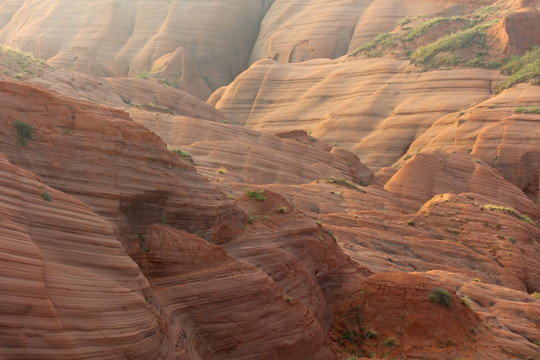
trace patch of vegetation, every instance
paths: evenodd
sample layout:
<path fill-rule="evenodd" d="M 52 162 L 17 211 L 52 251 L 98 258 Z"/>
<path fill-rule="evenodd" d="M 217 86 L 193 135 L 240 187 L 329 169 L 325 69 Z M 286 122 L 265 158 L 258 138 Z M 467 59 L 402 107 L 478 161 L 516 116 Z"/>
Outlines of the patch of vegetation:
<path fill-rule="evenodd" d="M 287 213 L 288 209 L 286 206 L 280 206 L 280 209 L 279 207 L 278 212 L 283 213 Z"/>
<path fill-rule="evenodd" d="M 140 109 L 152 111 L 162 113 L 173 114 L 173 111 L 167 107 L 152 103 L 142 104 L 133 103 L 132 106 Z"/>
<path fill-rule="evenodd" d="M 264 194 L 264 190 L 259 189 L 259 190 L 246 191 L 246 194 L 248 198 L 253 199 L 260 201 L 265 200 L 266 198 L 266 196 Z"/>
<path fill-rule="evenodd" d="M 496 92 L 499 93 L 503 90 L 511 87 L 519 83 L 523 83 L 530 82 L 534 85 L 540 85 L 540 48 L 537 46 L 533 46 L 531 50 L 521 56 L 515 56 L 511 57 L 507 64 L 502 67 L 501 72 L 502 74 L 511 76 L 507 80 L 496 86 Z"/>
<path fill-rule="evenodd" d="M 42 196 L 43 200 L 48 201 L 46 202 L 50 202 L 52 201 L 50 193 L 46 190 L 44 189 L 42 193 Z"/>
<path fill-rule="evenodd" d="M 139 241 L 139 245 L 142 250 L 146 252 L 149 252 L 150 250 L 147 246 L 145 242 L 145 236 L 143 234 L 139 233 L 138 235 Z"/>
<path fill-rule="evenodd" d="M 176 153 L 182 157 L 184 161 L 185 161 L 194 165 L 196 165 L 196 164 L 193 159 L 189 152 L 179 149 L 168 149 L 171 151 Z"/>
<path fill-rule="evenodd" d="M 366 331 L 365 330 L 364 337 L 367 339 L 377 338 L 379 336 L 377 332 L 374 330 L 370 329 Z"/>
<path fill-rule="evenodd" d="M 12 125 L 16 129 L 17 133 L 17 140 L 19 144 L 19 145 L 24 146 L 28 145 L 29 141 L 33 139 L 33 127 L 27 123 L 23 121 L 19 120 L 15 120 Z"/>
<path fill-rule="evenodd" d="M 225 169 L 226 168 L 220 167 L 217 172 L 219 172 L 217 173 L 223 175 L 227 173 L 227 170 Z"/>
<path fill-rule="evenodd" d="M 413 28 L 404 36 L 403 41 L 412 41 L 426 33 L 430 29 L 436 24 L 442 21 L 455 20 L 467 20 L 462 17 L 451 17 L 453 18 L 445 17 L 435 17 L 437 18 L 430 19 L 421 23 Z"/>
<path fill-rule="evenodd" d="M 162 224 L 167 224 L 167 220 L 165 216 L 161 216 L 160 221 Z"/>
<path fill-rule="evenodd" d="M 402 27 L 407 24 L 411 22 L 411 18 L 409 17 L 407 17 L 405 18 L 399 22 L 398 21 L 398 26 Z"/>
<path fill-rule="evenodd" d="M 386 347 L 392 347 L 392 348 L 398 345 L 398 341 L 394 338 L 396 337 L 387 337 L 382 341 L 382 345 Z"/>
<path fill-rule="evenodd" d="M 457 346 L 456 342 L 450 339 L 441 339 L 440 342 L 441 345 L 445 347 L 452 346 Z"/>
<path fill-rule="evenodd" d="M 514 113 L 521 114 L 540 114 L 540 107 L 529 108 L 527 107 L 519 107 L 514 110 Z"/>
<path fill-rule="evenodd" d="M 412 226 L 416 226 L 416 225 L 415 221 L 411 220 L 410 219 L 407 223 L 407 225 Z"/>
<path fill-rule="evenodd" d="M 444 305 L 448 307 L 450 307 L 450 296 L 448 292 L 444 289 L 440 288 L 437 288 L 433 289 L 430 295 L 430 300 L 435 303 Z"/>
<path fill-rule="evenodd" d="M 540 339 L 538 339 L 536 340 L 531 341 L 536 345 L 540 347 Z"/>
<path fill-rule="evenodd" d="M 432 62 L 431 66 L 447 65 L 456 65 L 462 61 L 458 59 L 455 53 L 458 50 L 476 45 L 483 47 L 485 46 L 486 29 L 494 24 L 490 22 L 491 23 L 480 24 L 462 31 L 445 36 L 432 43 L 417 49 L 410 55 L 410 60 L 416 64 L 428 65 L 428 62 Z M 441 59 L 435 59 L 436 56 L 445 52 L 449 52 L 446 56 Z"/>
<path fill-rule="evenodd" d="M 489 14 L 493 14 L 499 11 L 499 7 L 493 5 L 489 5 L 484 7 L 483 7 L 476 10 L 475 13 L 475 14 L 480 15 Z"/>
<path fill-rule="evenodd" d="M 471 301 L 469 297 L 468 296 L 464 296 L 461 300 L 461 304 L 466 307 L 469 308 L 471 307 Z"/>
<path fill-rule="evenodd" d="M 410 157 L 411 159 L 413 155 L 409 154 L 407 154 L 404 158 L 403 160 L 406 161 L 410 159 Z"/>
<path fill-rule="evenodd" d="M 360 47 L 351 54 L 353 56 L 357 56 L 360 54 L 364 54 L 368 57 L 381 57 L 383 49 L 394 45 L 394 43 L 397 39 L 397 35 L 388 33 L 381 33 L 371 41 L 366 43 Z"/>
<path fill-rule="evenodd" d="M 3 73 L 16 79 L 17 80 L 22 80 L 28 76 L 36 76 L 38 72 L 42 71 L 43 66 L 45 66 L 45 62 L 29 54 L 7 46 L 0 46 L 0 56 L 3 60 L 0 64 L 0 68 L 4 68 Z"/>
<path fill-rule="evenodd" d="M 337 242 L 337 238 L 335 236 L 332 231 L 327 231 L 326 233 L 332 238 L 334 242 Z"/>
<path fill-rule="evenodd" d="M 137 75 L 135 75 L 135 78 L 142 79 L 146 79 L 151 76 L 150 72 L 146 71 Z"/>
<path fill-rule="evenodd" d="M 536 292 L 531 295 L 536 299 L 540 300 L 540 293 Z"/>
<path fill-rule="evenodd" d="M 536 226 L 539 227 L 539 224 L 529 218 L 528 216 L 519 214 L 516 210 L 512 209 L 512 208 L 494 205 L 490 204 L 487 204 L 482 207 L 489 210 L 502 212 L 511 215 L 516 218 L 522 221 Z"/>
<path fill-rule="evenodd" d="M 483 52 L 478 52 L 474 58 L 466 63 L 466 66 L 471 67 L 477 67 L 493 69 L 501 67 L 501 63 L 495 60 L 491 60 L 487 61 L 485 59 L 486 54 Z"/>
<path fill-rule="evenodd" d="M 349 353 L 357 357 L 363 357 L 363 349 L 362 349 L 364 340 L 362 322 L 363 324 L 363 316 L 360 314 L 364 305 L 361 306 L 355 306 L 348 311 L 343 317 L 342 320 L 345 324 L 345 328 L 341 335 L 336 339 L 341 346 L 346 348 Z"/>
<path fill-rule="evenodd" d="M 365 193 L 365 191 L 359 188 L 358 185 L 350 181 L 346 180 L 342 178 L 337 178 L 332 176 L 324 181 L 328 184 L 334 184 L 342 186 L 345 186 L 351 189 L 354 189 L 361 192 Z"/>

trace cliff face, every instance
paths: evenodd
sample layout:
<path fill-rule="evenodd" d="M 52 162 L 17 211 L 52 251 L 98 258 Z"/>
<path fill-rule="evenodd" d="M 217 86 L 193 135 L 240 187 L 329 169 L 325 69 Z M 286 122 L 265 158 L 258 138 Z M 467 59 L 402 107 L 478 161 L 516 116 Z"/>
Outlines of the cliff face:
<path fill-rule="evenodd" d="M 0 49 L 0 281 L 0 359 L 277 359 L 428 358 L 537 359 L 540 339 L 540 169 L 538 49 L 539 1 L 385 1 L 190 1 L 106 0 L 95 2 L 7 1 L 0 4 L 0 40 L 44 58 L 46 62 L 5 46 Z"/>
<path fill-rule="evenodd" d="M 321 57 L 336 58 L 349 52 L 383 32 L 392 30 L 398 22 L 407 16 L 426 15 L 458 15 L 495 1 L 453 2 L 427 1 L 413 2 L 379 0 L 326 2 L 280 1 L 269 0 L 259 1 L 238 0 L 230 1 L 190 1 L 172 0 L 156 6 L 154 1 L 146 0 L 129 1 L 111 0 L 90 3 L 80 0 L 62 4 L 55 1 L 7 0 L 0 8 L 0 41 L 13 47 L 29 52 L 42 59 L 51 59 L 53 64 L 95 73 L 104 70 L 116 76 L 133 76 L 155 71 L 158 77 L 189 91 L 202 98 L 207 97 L 211 91 L 229 83 L 252 62 L 269 57 L 282 62 L 297 62 Z M 175 73 L 163 74 L 162 69 L 171 65 Z M 73 54 L 85 50 L 90 53 Z"/>
<path fill-rule="evenodd" d="M 195 58 L 197 67 L 179 68 L 178 79 L 189 78 L 192 72 L 200 72 L 207 86 L 214 88 L 227 84 L 246 67 L 261 19 L 273 1 L 250 1 L 246 0 L 224 1 L 168 1 L 156 6 L 155 1 L 145 0 L 136 1 L 114 0 L 89 3 L 83 0 L 60 3 L 53 1 L 9 1 L 4 3 L 1 9 L 0 41 L 22 50 L 31 52 L 41 59 L 54 58 L 60 51 L 76 47 L 88 49 L 97 62 L 116 76 L 134 76 L 154 69 L 155 62 L 166 55 L 183 48 L 185 55 Z"/>
<path fill-rule="evenodd" d="M 36 175 L 12 164 L 2 155 L 0 162 L 2 180 L 0 213 L 2 218 L 0 228 L 1 269 L 0 282 L 2 290 L 0 353 L 5 358 L 51 359 L 68 358 L 78 359 L 93 358 L 170 358 L 172 345 L 166 338 L 164 325 L 160 320 L 157 309 L 147 302 L 152 292 L 147 280 L 116 238 L 114 228 L 79 200 L 53 188 Z"/>

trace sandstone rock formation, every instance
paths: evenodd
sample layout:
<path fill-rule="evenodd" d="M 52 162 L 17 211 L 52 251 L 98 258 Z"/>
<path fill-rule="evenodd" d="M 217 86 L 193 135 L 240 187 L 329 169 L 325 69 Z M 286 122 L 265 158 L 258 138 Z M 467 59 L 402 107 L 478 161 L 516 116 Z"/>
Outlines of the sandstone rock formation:
<path fill-rule="evenodd" d="M 448 193 L 454 193 L 458 194 L 470 192 L 479 194 L 496 202 L 505 204 L 536 219 L 540 219 L 540 209 L 515 186 L 504 179 L 498 172 L 466 153 L 443 153 L 439 151 L 431 153 L 420 153 L 412 157 L 385 185 L 385 189 L 399 198 L 404 209 L 413 212 L 417 211 L 426 201 L 439 194 Z"/>
<path fill-rule="evenodd" d="M 63 50 L 62 50 L 57 54 L 49 59 L 47 62 L 51 67 L 73 70 L 82 73 L 100 77 L 104 77 L 111 74 L 107 70 L 102 67 L 88 49 L 84 48 L 72 48 Z"/>
<path fill-rule="evenodd" d="M 234 126 L 194 118 L 174 116 L 166 114 L 149 114 L 142 110 L 132 111 L 132 115 L 136 121 L 141 123 L 161 136 L 171 149 L 181 149 L 188 152 L 198 165 L 213 168 L 222 175 L 238 175 L 255 183 L 277 183 L 288 184 L 309 183 L 314 180 L 332 177 L 342 178 L 357 182 L 378 183 L 371 170 L 364 166 L 355 155 L 348 153 L 336 155 L 336 151 L 328 152 L 295 140 L 284 139 Z"/>
<path fill-rule="evenodd" d="M 345 284 L 350 282 L 353 290 L 358 267 L 345 256 L 336 244 L 327 250 L 315 237 L 322 234 L 316 223 L 297 214 L 293 217 L 280 215 L 268 221 L 267 246 L 261 247 L 262 241 L 252 242 L 254 232 L 249 230 L 241 237 L 241 226 L 251 214 L 251 206 L 236 206 L 177 155 L 168 151 L 158 137 L 130 120 L 126 113 L 87 102 L 81 102 L 27 85 L 3 82 L 0 99 L 3 108 L 1 152 L 14 162 L 36 172 L 47 182 L 87 203 L 95 212 L 96 221 L 107 226 L 103 231 L 117 246 L 124 245 L 120 255 L 136 270 L 128 255 L 136 261 L 152 286 L 140 299 L 148 313 L 145 318 L 135 317 L 137 321 L 145 321 L 145 327 L 153 330 L 158 341 L 148 336 L 143 350 L 135 348 L 125 355 L 136 358 L 150 352 L 149 358 L 170 358 L 174 352 L 180 358 L 207 358 L 213 355 L 233 359 L 251 356 L 258 351 L 280 357 L 310 356 L 315 359 L 333 357 L 334 349 L 324 336 L 331 315 L 337 287 L 342 295 L 347 293 Z M 270 233 L 283 241 L 280 252 L 288 257 L 289 272 L 264 260 L 277 240 L 271 240 Z M 18 143 L 14 119 L 28 123 L 34 130 L 25 147 Z M 14 347 L 18 354 L 27 354 L 31 347 L 18 343 L 2 344 L 2 355 L 10 356 L 7 348 Z M 91 304 L 81 309 L 73 327 L 82 326 L 78 319 L 88 317 L 94 302 L 90 296 Z M 37 358 L 47 358 L 47 344 L 35 343 Z M 74 295 L 64 291 L 56 310 L 71 302 Z M 109 344 L 113 352 L 123 351 L 129 342 L 118 338 L 121 345 Z M 35 201 L 47 204 L 40 196 L 43 185 L 33 191 Z M 240 307 L 244 311 L 251 307 L 254 312 L 247 311 L 245 316 L 230 318 Z M 125 323 L 134 341 L 137 323 Z M 218 246 L 210 245 L 202 237 L 223 245 L 234 258 Z M 85 350 L 75 350 L 69 356 L 85 358 Z M 49 190 L 54 203 L 61 198 L 60 192 Z M 72 226 L 87 229 L 86 223 L 72 221 Z M 55 252 L 72 246 L 59 244 L 60 248 L 52 250 L 51 257 L 55 258 Z M 229 298 L 230 307 L 214 306 Z M 275 212 L 273 206 L 265 211 L 265 207 L 256 207 L 257 211 Z M 45 231 L 45 243 L 56 238 Z M 112 331 L 111 324 L 103 324 L 103 331 Z M 21 328 L 13 325 L 10 336 Z M 89 212 L 79 200 L 72 200 Z M 82 234 L 76 239 L 84 239 L 90 235 Z M 88 255 L 73 260 L 82 262 Z M 50 212 L 49 216 L 59 216 L 58 212 Z M 247 292 L 238 290 L 241 283 Z M 75 263 L 76 273 L 82 265 Z M 67 346 L 56 344 L 61 351 Z M 118 297 L 113 304 L 124 301 Z M 144 285 L 145 280 L 135 272 Z M 159 350 L 154 349 L 161 340 Z M 61 338 L 68 336 L 60 331 Z M 224 322 L 231 326 L 221 327 Z M 223 278 L 228 272 L 229 280 Z M 273 224 L 279 225 L 277 232 Z"/>
<path fill-rule="evenodd" d="M 0 52 L 0 80 L 0 93 L 0 287 L 0 358 L 5 359 L 354 359 L 537 359 L 540 347 L 540 156 L 537 58 L 525 56 L 529 72 L 519 84 L 502 91 L 500 70 L 472 66 L 493 67 L 510 55 L 521 55 L 537 40 L 539 0 L 363 1 L 233 0 L 194 1 L 104 0 L 100 3 L 9 0 L 0 4 L 0 40 L 49 59 L 48 63 L 4 46 Z M 473 45 L 444 50 L 438 56 L 462 57 L 456 63 L 421 63 L 410 54 L 450 34 L 476 28 Z M 344 56 L 386 31 L 374 51 Z M 420 35 L 409 41 L 402 38 L 414 30 Z M 396 41 L 384 48 L 384 35 Z"/>
<path fill-rule="evenodd" d="M 538 130 L 540 114 L 529 114 L 516 112 L 517 108 L 530 109 L 540 106 L 538 99 L 539 86 L 518 85 L 488 100 L 468 109 L 442 117 L 429 129 L 412 143 L 406 157 L 419 151 L 428 152 L 435 150 L 470 152 L 473 157 L 477 158 L 495 168 L 508 180 L 525 192 L 537 205 L 540 201 L 539 181 L 540 175 L 540 140 Z"/>
<path fill-rule="evenodd" d="M 182 47 L 195 59 L 199 70 L 210 88 L 214 89 L 228 83 L 246 67 L 261 19 L 273 1 L 267 0 L 256 2 L 246 0 L 220 1 L 217 7 L 215 1 L 170 1 L 156 6 L 155 1 L 147 0 L 128 1 L 112 0 L 97 4 L 81 0 L 58 4 L 54 1 L 10 0 L 0 8 L 0 41 L 44 59 L 49 59 L 63 50 L 78 47 L 88 49 L 101 65 L 116 75 L 133 76 L 150 70 L 154 61 Z M 70 19 L 63 22 L 57 19 Z"/>
<path fill-rule="evenodd" d="M 11 164 L 4 156 L 0 156 L 1 188 L 0 262 L 2 295 L 0 299 L 0 357 L 8 359 L 41 359 L 136 358 L 159 359 L 169 358 L 172 345 L 166 338 L 164 324 L 160 321 L 157 309 L 147 302 L 151 292 L 148 282 L 137 266 L 127 255 L 120 242 L 116 239 L 113 227 L 79 200 L 47 185 L 37 175 Z"/>
<path fill-rule="evenodd" d="M 444 2 L 428 0 L 420 1 L 372 0 L 343 0 L 330 2 L 318 0 L 307 3 L 300 0 L 289 1 L 283 0 L 275 0 L 261 24 L 261 28 L 251 56 L 251 63 L 268 57 L 281 63 L 299 62 L 319 58 L 337 58 L 349 53 L 378 35 L 393 30 L 400 21 L 407 17 L 422 15 L 457 15 L 496 2 L 492 0 L 466 1 L 459 0 Z"/>
<path fill-rule="evenodd" d="M 351 60 L 344 58 L 338 61 L 316 60 L 294 64 L 279 64 L 270 60 L 258 61 L 226 88 L 213 94 L 208 101 L 237 124 L 247 128 L 269 133 L 275 133 L 298 129 L 309 131 L 323 143 L 334 144 L 356 153 L 364 163 L 374 170 L 390 165 L 405 153 L 416 137 L 424 132 L 438 118 L 487 99 L 493 94 L 493 82 L 501 78 L 497 71 L 462 69 L 448 71 L 414 72 L 409 70 L 409 61 L 382 59 L 365 59 Z M 445 87 L 440 88 L 439 83 L 446 83 Z"/>

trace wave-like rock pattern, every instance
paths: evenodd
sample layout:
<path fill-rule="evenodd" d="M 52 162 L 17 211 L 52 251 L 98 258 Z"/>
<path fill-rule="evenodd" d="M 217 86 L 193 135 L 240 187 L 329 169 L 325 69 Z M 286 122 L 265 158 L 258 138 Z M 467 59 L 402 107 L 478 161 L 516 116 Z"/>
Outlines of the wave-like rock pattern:
<path fill-rule="evenodd" d="M 280 287 L 288 283 L 280 279 L 281 283 L 271 279 L 265 272 L 252 265 L 229 256 L 221 247 L 210 244 L 199 237 L 159 223 L 150 228 L 145 243 L 149 251 L 142 258 L 141 265 L 154 290 L 155 300 L 162 307 L 165 318 L 170 320 L 171 331 L 175 345 L 175 357 L 184 359 L 189 353 L 192 359 L 250 359 L 254 358 L 269 359 L 298 358 L 323 359 L 333 358 L 335 354 L 328 348 L 323 331 L 315 313 L 295 299 L 294 295 Z M 251 240 L 245 244 L 244 250 L 263 256 L 273 249 L 269 246 L 261 247 L 263 242 Z M 288 276 L 298 275 L 303 279 L 308 275 L 291 268 Z M 296 267 L 302 266 L 299 262 L 293 262 Z M 280 265 L 279 269 L 287 269 Z"/>
<path fill-rule="evenodd" d="M 431 153 L 419 153 L 412 157 L 385 185 L 385 189 L 400 199 L 403 206 L 408 211 L 415 212 L 428 200 L 436 195 L 450 192 L 458 194 L 470 192 L 479 194 L 495 202 L 505 204 L 536 219 L 540 219 L 540 211 L 537 205 L 528 198 L 522 191 L 502 177 L 497 171 L 466 153 L 452 153 L 435 151 Z"/>
<path fill-rule="evenodd" d="M 539 96 L 540 92 L 540 86 L 518 85 L 469 109 L 443 117 L 437 121 L 423 134 L 414 141 L 409 150 L 409 154 L 413 154 L 419 151 L 428 152 L 436 150 L 469 152 L 475 157 L 495 168 L 508 180 L 525 192 L 536 204 L 540 203 L 540 114 L 515 113 L 517 108 L 532 109 L 540 106 Z"/>
<path fill-rule="evenodd" d="M 34 174 L 12 165 L 4 156 L 0 156 L 0 285 L 2 292 L 0 299 L 0 356 L 4 359 L 107 359 L 126 358 L 169 359 L 172 345 L 168 342 L 156 310 L 146 301 L 150 293 L 149 285 L 137 266 L 128 256 L 115 235 L 114 228 L 80 201 L 50 187 Z M 46 201 L 44 193 L 50 195 L 50 201 Z"/>
<path fill-rule="evenodd" d="M 213 228 L 225 221 L 224 216 L 238 212 L 232 204 L 178 155 L 168 151 L 161 139 L 147 129 L 132 121 L 124 111 L 103 107 L 87 102 L 82 102 L 26 85 L 3 82 L 0 91 L 0 102 L 3 114 L 0 129 L 2 136 L 0 151 L 13 163 L 31 170 L 39 175 L 50 185 L 82 200 L 96 212 L 119 226 L 121 234 L 126 235 L 137 251 L 137 234 L 153 223 L 162 219 L 190 231 L 201 231 L 208 237 L 212 236 Z M 26 146 L 18 146 L 16 130 L 12 124 L 16 119 L 25 122 L 34 128 L 33 140 Z M 226 221 L 235 221 L 233 216 Z"/>
<path fill-rule="evenodd" d="M 383 0 L 345 0 L 333 1 L 317 0 L 313 1 L 297 0 L 276 0 L 262 21 L 260 31 L 251 56 L 251 63 L 268 57 L 281 63 L 299 62 L 319 58 L 337 58 L 354 50 L 382 33 L 392 31 L 400 21 L 407 17 L 414 17 L 421 14 L 429 16 L 442 15 L 448 16 L 461 15 L 485 5 L 491 5 L 495 0 L 466 1 L 462 0 L 446 1 L 427 0 L 417 1 Z"/>
<path fill-rule="evenodd" d="M 0 41 L 25 51 L 31 52 L 40 58 L 49 59 L 63 50 L 79 46 L 92 52 L 99 63 L 116 75 L 135 75 L 151 70 L 154 61 L 181 48 L 185 48 L 198 64 L 198 69 L 210 87 L 214 89 L 228 83 L 246 67 L 262 19 L 273 0 L 254 1 L 250 0 L 202 1 L 162 1 L 158 4 L 153 0 L 104 0 L 91 2 L 80 0 L 67 2 L 28 0 L 24 1 L 10 0 L 0 8 L 0 19 L 4 20 L 0 25 Z M 69 19 L 64 22 L 57 19 Z"/>
<path fill-rule="evenodd" d="M 316 142 L 314 138 L 312 145 L 306 145 L 295 139 L 285 139 L 272 135 L 262 133 L 231 125 L 189 117 L 175 116 L 167 114 L 154 114 L 139 110 L 131 109 L 131 115 L 134 120 L 146 126 L 160 136 L 172 148 L 188 151 L 198 165 L 213 168 L 225 175 L 239 175 L 250 182 L 266 184 L 275 183 L 288 184 L 309 183 L 316 179 L 322 179 L 332 177 L 344 178 L 351 181 L 367 183 L 379 183 L 372 171 L 360 162 L 355 155 L 341 149 L 333 149 L 329 152 L 316 147 Z"/>
<path fill-rule="evenodd" d="M 353 60 L 343 59 L 339 61 L 317 60 L 293 64 L 279 64 L 270 60 L 260 60 L 239 76 L 228 87 L 215 92 L 208 101 L 231 119 L 233 123 L 252 129 L 268 133 L 276 133 L 298 129 L 309 131 L 323 143 L 334 144 L 356 153 L 365 164 L 374 170 L 390 165 L 405 153 L 412 142 L 442 116 L 487 99 L 491 96 L 494 81 L 501 78 L 498 72 L 490 70 L 455 69 L 451 71 L 413 72 L 408 61 L 384 59 L 365 59 Z M 441 82 L 447 85 L 440 88 Z"/>

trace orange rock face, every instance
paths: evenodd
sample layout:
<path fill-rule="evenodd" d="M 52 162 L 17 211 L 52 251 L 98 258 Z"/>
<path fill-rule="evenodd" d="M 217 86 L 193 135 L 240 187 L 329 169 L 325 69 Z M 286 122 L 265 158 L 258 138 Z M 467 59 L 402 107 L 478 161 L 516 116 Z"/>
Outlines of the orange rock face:
<path fill-rule="evenodd" d="M 415 1 L 380 0 L 294 1 L 195 1 L 173 0 L 159 4 L 146 0 L 61 3 L 52 1 L 14 0 L 0 3 L 0 39 L 48 58 L 48 64 L 4 47 L 0 53 L 1 78 L 0 94 L 0 358 L 11 359 L 394 359 L 537 359 L 540 347 L 540 151 L 537 77 L 499 93 L 497 84 L 506 78 L 496 69 L 472 68 L 492 56 L 520 54 L 537 41 L 538 0 Z M 482 23 L 486 26 L 486 41 L 456 52 L 479 61 L 433 70 L 410 64 L 403 52 L 433 42 L 440 36 Z M 407 44 L 366 56 L 343 56 L 383 32 L 404 33 L 436 16 L 449 17 Z"/>
<path fill-rule="evenodd" d="M 114 358 L 139 358 L 158 359 L 169 358 L 172 344 L 167 341 L 164 327 L 155 308 L 146 301 L 152 292 L 147 281 L 115 236 L 113 227 L 76 198 L 51 188 L 34 174 L 12 165 L 3 155 L 0 159 L 0 169 L 2 181 L 0 215 L 1 219 L 0 234 L 0 285 L 2 289 L 0 316 L 0 354 L 5 359 Z"/>
<path fill-rule="evenodd" d="M 490 30 L 495 39 L 495 46 L 499 52 L 505 56 L 509 56 L 523 53 L 531 49 L 533 45 L 540 45 L 540 11 L 533 9 L 526 9 L 509 15 L 503 18 L 498 25 L 494 27 Z"/>
<path fill-rule="evenodd" d="M 415 138 L 429 128 L 434 121 L 445 115 L 459 110 L 474 103 L 486 100 L 492 93 L 492 82 L 500 77 L 496 72 L 487 70 L 473 70 L 467 69 L 450 71 L 408 72 L 409 61 L 382 59 L 365 59 L 351 60 L 344 58 L 340 61 L 315 60 L 296 64 L 279 64 L 270 60 L 262 60 L 254 64 L 223 91 L 214 93 L 208 101 L 237 124 L 250 129 L 271 133 L 302 129 L 310 132 L 323 143 L 339 146 L 356 153 L 364 164 L 375 170 L 390 165 L 405 153 Z M 453 86 L 438 87 L 441 82 Z"/>
<path fill-rule="evenodd" d="M 134 311 L 121 314 L 135 319 L 123 325 L 130 331 L 130 340 L 118 337 L 103 350 L 99 350 L 101 343 L 91 337 L 98 333 L 101 342 L 120 318 L 108 318 L 109 323 L 96 323 L 99 333 L 92 326 L 86 339 L 97 347 L 96 355 L 125 351 L 126 357 L 171 358 L 209 357 L 213 354 L 232 359 L 257 353 L 284 358 L 309 356 L 324 359 L 335 356 L 333 345 L 325 337 L 337 293 L 346 294 L 354 289 L 354 280 L 362 276 L 358 266 L 348 259 L 334 242 L 329 249 L 315 237 L 324 235 L 313 220 L 305 219 L 299 213 L 285 217 L 266 201 L 262 208 L 246 203 L 237 207 L 176 154 L 169 152 L 159 138 L 131 120 L 125 112 L 67 98 L 31 86 L 4 82 L 0 98 L 3 109 L 1 152 L 18 164 L 33 169 L 47 184 L 38 187 L 47 189 L 53 185 L 78 198 L 75 202 L 105 226 L 104 236 L 110 236 L 111 245 L 96 236 L 63 229 L 81 242 L 89 235 L 109 252 L 114 243 L 133 271 L 133 277 L 142 284 L 132 285 L 135 299 L 127 300 L 119 296 L 110 305 L 114 310 L 117 302 L 133 304 Z M 49 343 L 36 342 L 36 358 L 54 358 L 60 356 L 87 358 L 87 348 L 69 350 L 68 342 L 84 335 L 76 329 L 89 325 L 79 320 L 89 317 L 101 300 L 100 287 L 110 295 L 114 288 L 102 278 L 94 290 L 95 297 L 88 295 L 88 304 L 82 303 L 76 318 L 64 324 L 75 329 L 73 334 L 56 327 L 64 344 L 52 337 Z M 83 252 L 84 256 L 63 255 L 72 262 L 73 273 L 89 277 L 79 284 L 61 274 L 66 271 L 63 265 L 49 275 L 59 283 L 59 296 L 54 307 L 57 312 L 80 296 L 75 291 L 83 291 L 93 277 L 85 268 L 87 259 L 103 259 L 98 255 Z M 56 253 L 74 246 L 60 243 L 54 234 L 44 230 L 45 246 L 50 240 L 58 245 L 41 264 L 55 270 Z M 19 144 L 13 118 L 27 123 L 35 129 L 26 146 Z M 2 354 L 26 354 L 33 348 L 25 343 L 11 341 L 2 345 Z M 251 214 L 252 205 L 260 213 L 262 226 L 242 230 Z M 71 226 L 87 232 L 90 220 L 71 221 Z M 278 254 L 287 257 L 288 270 L 272 262 Z M 12 325 L 7 333 L 11 336 L 19 331 L 28 332 L 26 325 Z M 129 348 L 129 341 L 137 341 L 138 333 L 145 334 L 139 348 Z M 58 220 L 42 221 L 53 229 L 62 228 Z M 33 190 L 35 201 L 43 205 L 49 203 L 40 197 L 39 190 Z M 49 190 L 54 203 L 63 196 L 57 191 Z M 129 256 L 137 263 L 150 284 L 151 289 Z M 202 237 L 220 243 L 223 247 L 208 244 Z M 120 269 L 123 263 L 112 258 L 111 262 Z M 62 353 L 48 352 L 49 347 L 57 347 Z M 59 213 L 48 211 L 46 215 L 59 217 Z M 65 207 L 63 213 L 77 213 Z M 6 287 L 13 279 L 8 274 Z M 94 210 L 94 214 L 80 200 L 86 203 Z M 284 243 L 275 249 L 278 239 Z M 107 307 L 98 307 L 107 315 Z M 8 257 L 6 266 L 15 261 Z M 37 334 L 49 330 L 45 326 Z M 149 165 L 147 156 L 154 156 Z M 51 288 L 48 297 L 55 295 Z M 35 227 L 31 234 L 40 232 Z M 32 253 L 29 258 L 40 256 Z"/>
<path fill-rule="evenodd" d="M 385 185 L 385 189 L 400 198 L 403 207 L 410 212 L 415 212 L 428 200 L 436 195 L 446 193 L 465 193 L 470 192 L 478 194 L 495 202 L 506 204 L 536 219 L 540 218 L 540 211 L 537 205 L 529 199 L 516 187 L 508 182 L 495 170 L 465 153 L 452 154 L 439 152 L 435 152 L 430 154 L 424 153 L 417 154 L 404 165 Z"/>
<path fill-rule="evenodd" d="M 539 114 L 522 114 L 515 112 L 519 107 L 526 108 L 534 108 L 540 106 L 538 95 L 540 91 L 540 86 L 518 85 L 469 109 L 443 117 L 435 123 L 412 144 L 408 152 L 411 155 L 419 151 L 429 152 L 435 150 L 450 150 L 468 152 L 474 157 L 497 169 L 506 179 L 516 185 L 538 204 L 539 200 L 540 155 Z"/>
<path fill-rule="evenodd" d="M 0 34 L 1 41 L 24 51 L 30 51 L 40 58 L 49 59 L 61 51 L 75 47 L 84 48 L 94 52 L 96 61 L 117 76 L 133 76 L 152 70 L 153 63 L 164 55 L 172 53 L 181 47 L 195 58 L 198 70 L 211 89 L 228 84 L 247 64 L 261 19 L 273 1 L 254 2 L 249 0 L 220 1 L 217 7 L 215 1 L 199 1 L 194 3 L 176 0 L 158 5 L 153 1 L 145 0 L 125 2 L 118 0 L 109 0 L 98 5 L 80 1 L 58 4 L 53 1 L 37 2 L 31 1 L 12 1 L 0 8 L 1 27 Z M 104 12 L 111 16 L 103 17 Z M 70 19 L 61 22 L 57 19 Z"/>
<path fill-rule="evenodd" d="M 132 121 L 126 112 L 60 97 L 36 88 L 3 82 L 0 100 L 3 108 L 2 131 L 4 141 L 0 146 L 1 150 L 13 163 L 30 169 L 42 177 L 48 184 L 78 197 L 100 215 L 117 224 L 123 234 L 131 237 L 136 245 L 136 235 L 152 223 L 164 218 L 184 229 L 204 232 L 211 237 L 213 227 L 219 225 L 220 219 L 226 214 L 232 215 L 236 211 L 228 201 L 176 154 L 169 152 L 162 141 L 154 134 Z M 24 121 L 34 127 L 33 140 L 25 147 L 18 146 L 16 131 L 11 122 L 16 120 Z M 191 183 L 196 191 L 179 184 L 180 179 L 186 184 Z M 154 158 L 150 163 L 147 156 Z"/>

